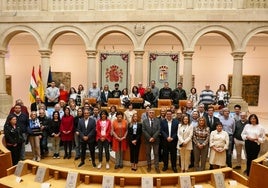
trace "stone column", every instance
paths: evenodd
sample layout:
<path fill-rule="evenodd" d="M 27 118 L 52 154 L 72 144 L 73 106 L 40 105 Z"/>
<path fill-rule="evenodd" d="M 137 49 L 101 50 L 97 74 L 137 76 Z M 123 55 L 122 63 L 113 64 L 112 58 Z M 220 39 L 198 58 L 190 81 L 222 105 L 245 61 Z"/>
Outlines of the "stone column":
<path fill-rule="evenodd" d="M 8 95 L 6 91 L 6 82 L 5 65 L 5 54 L 8 52 L 5 50 L 0 50 L 0 105 L 0 118 L 6 118 L 9 112 L 12 105 L 12 96 Z"/>
<path fill-rule="evenodd" d="M 185 89 L 186 93 L 190 93 L 189 92 L 192 87 L 192 57 L 194 53 L 194 51 L 183 51 L 184 60 L 183 77 L 183 88 Z"/>
<path fill-rule="evenodd" d="M 93 81 L 97 81 L 98 79 L 97 80 L 96 69 L 96 59 L 97 51 L 95 50 L 86 50 L 88 60 L 87 71 L 87 83 L 86 81 L 87 87 L 86 85 L 85 89 L 91 86 L 91 85 Z"/>
<path fill-rule="evenodd" d="M 49 71 L 50 63 L 50 56 L 52 53 L 52 51 L 50 50 L 39 50 L 39 52 L 41 55 L 41 67 L 42 79 L 44 86 L 45 89 L 47 87 L 47 83 Z"/>
<path fill-rule="evenodd" d="M 242 87 L 243 69 L 243 57 L 245 54 L 245 52 L 241 52 L 237 51 L 239 52 L 234 52 L 232 53 L 233 59 L 233 66 L 232 85 L 232 95 L 228 106 L 231 111 L 233 111 L 233 108 L 235 104 L 239 104 L 242 106 L 242 110 L 244 111 L 248 111 L 248 105 L 242 98 Z"/>
<path fill-rule="evenodd" d="M 140 50 L 136 50 L 135 52 L 134 50 L 135 58 L 135 66 L 134 85 L 136 85 L 139 83 L 137 82 L 142 82 L 143 84 L 143 70 L 142 72 L 143 64 L 143 57 L 144 51 Z"/>

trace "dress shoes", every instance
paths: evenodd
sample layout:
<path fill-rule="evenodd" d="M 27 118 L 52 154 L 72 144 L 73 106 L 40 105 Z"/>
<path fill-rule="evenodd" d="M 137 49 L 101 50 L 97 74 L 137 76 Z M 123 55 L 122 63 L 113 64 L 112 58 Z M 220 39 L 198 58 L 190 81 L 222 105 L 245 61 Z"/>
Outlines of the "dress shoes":
<path fill-rule="evenodd" d="M 76 156 L 75 159 L 76 160 L 80 159 L 80 157 L 78 156 Z"/>
<path fill-rule="evenodd" d="M 162 171 L 167 171 L 168 167 L 164 166 L 162 169 Z"/>
<path fill-rule="evenodd" d="M 240 170 L 241 168 L 241 166 L 236 166 L 232 169 Z"/>
<path fill-rule="evenodd" d="M 79 162 L 81 163 L 77 166 L 80 167 L 82 166 L 86 163 L 83 162 Z"/>
<path fill-rule="evenodd" d="M 94 162 L 92 162 L 92 166 L 95 167 L 96 167 L 96 163 Z"/>
<path fill-rule="evenodd" d="M 118 169 L 120 166 L 119 165 L 115 165 L 114 169 Z"/>
<path fill-rule="evenodd" d="M 177 168 L 173 167 L 175 168 L 172 168 L 174 173 L 178 173 L 178 172 Z"/>

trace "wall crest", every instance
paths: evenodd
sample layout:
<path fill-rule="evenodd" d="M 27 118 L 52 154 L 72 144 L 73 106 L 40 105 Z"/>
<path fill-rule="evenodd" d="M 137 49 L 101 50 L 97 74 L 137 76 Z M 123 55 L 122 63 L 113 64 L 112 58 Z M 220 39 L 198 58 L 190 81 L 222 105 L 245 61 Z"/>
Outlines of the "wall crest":
<path fill-rule="evenodd" d="M 142 36 L 144 34 L 145 28 L 145 24 L 137 23 L 139 24 L 135 24 L 134 29 L 135 34 L 138 36 Z"/>

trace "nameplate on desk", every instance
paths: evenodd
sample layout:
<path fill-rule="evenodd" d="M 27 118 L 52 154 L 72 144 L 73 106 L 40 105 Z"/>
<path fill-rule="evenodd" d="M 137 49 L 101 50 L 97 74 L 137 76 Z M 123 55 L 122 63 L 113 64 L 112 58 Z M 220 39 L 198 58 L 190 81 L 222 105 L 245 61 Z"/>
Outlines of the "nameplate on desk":
<path fill-rule="evenodd" d="M 153 188 L 153 177 L 142 177 L 142 183 L 141 188 Z"/>
<path fill-rule="evenodd" d="M 215 188 L 225 188 L 224 174 L 222 172 L 219 172 L 211 174 L 211 178 L 212 184 Z"/>
<path fill-rule="evenodd" d="M 36 174 L 35 179 L 34 181 L 40 183 L 42 183 L 48 180 L 49 178 L 49 170 L 48 168 L 39 166 Z"/>
<path fill-rule="evenodd" d="M 191 181 L 191 177 L 189 176 L 179 176 L 179 184 L 181 188 L 188 188 L 192 187 Z"/>
<path fill-rule="evenodd" d="M 15 170 L 14 175 L 20 177 L 27 174 L 28 168 L 28 164 L 21 161 L 19 161 Z"/>
<path fill-rule="evenodd" d="M 102 183 L 102 188 L 114 188 L 114 176 L 105 176 L 107 175 L 103 176 Z"/>
<path fill-rule="evenodd" d="M 80 174 L 77 172 L 68 172 L 66 183 L 66 184 L 65 188 L 75 188 L 79 185 L 80 181 Z"/>
<path fill-rule="evenodd" d="M 50 183 L 42 183 L 41 186 L 41 188 L 50 188 Z"/>

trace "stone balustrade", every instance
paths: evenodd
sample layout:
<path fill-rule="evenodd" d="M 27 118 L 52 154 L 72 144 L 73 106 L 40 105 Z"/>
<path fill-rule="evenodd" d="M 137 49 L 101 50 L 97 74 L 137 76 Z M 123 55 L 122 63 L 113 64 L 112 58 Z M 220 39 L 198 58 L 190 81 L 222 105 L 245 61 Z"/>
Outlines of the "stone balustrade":
<path fill-rule="evenodd" d="M 0 0 L 0 11 L 4 12 L 15 11 L 49 11 L 53 12 L 62 11 L 85 11 L 92 10 L 99 11 L 130 10 L 181 10 L 185 9 L 206 10 L 224 10 L 247 9 L 268 9 L 268 0 Z"/>

